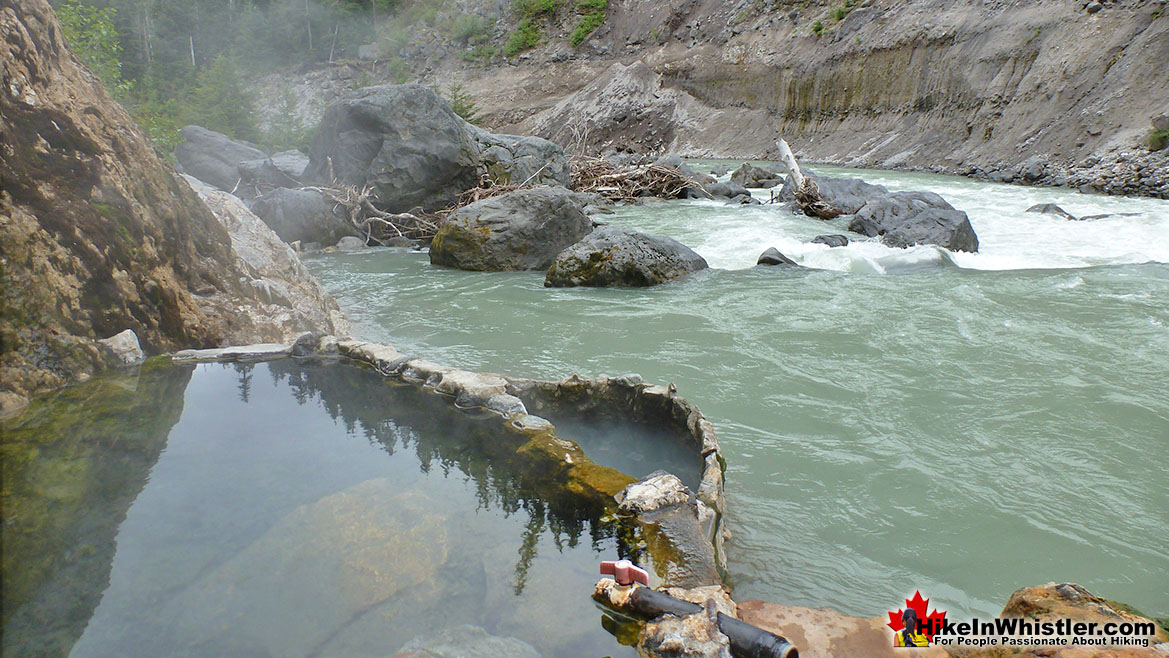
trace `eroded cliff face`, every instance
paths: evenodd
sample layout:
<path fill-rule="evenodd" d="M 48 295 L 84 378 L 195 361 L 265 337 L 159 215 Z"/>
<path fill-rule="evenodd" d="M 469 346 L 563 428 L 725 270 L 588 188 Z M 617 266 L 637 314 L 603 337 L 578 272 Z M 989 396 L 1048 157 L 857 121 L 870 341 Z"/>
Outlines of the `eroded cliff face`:
<path fill-rule="evenodd" d="M 284 337 L 288 329 L 248 315 L 263 310 L 261 294 L 250 282 L 257 277 L 240 266 L 228 232 L 194 193 L 156 153 L 125 111 L 109 97 L 95 77 L 78 64 L 65 45 L 53 12 L 46 0 L 0 0 L 0 341 L 0 413 L 21 406 L 31 394 L 81 378 L 104 365 L 106 357 L 95 341 L 132 328 L 148 353 Z M 331 330 L 304 318 L 291 324 L 303 329 Z"/>

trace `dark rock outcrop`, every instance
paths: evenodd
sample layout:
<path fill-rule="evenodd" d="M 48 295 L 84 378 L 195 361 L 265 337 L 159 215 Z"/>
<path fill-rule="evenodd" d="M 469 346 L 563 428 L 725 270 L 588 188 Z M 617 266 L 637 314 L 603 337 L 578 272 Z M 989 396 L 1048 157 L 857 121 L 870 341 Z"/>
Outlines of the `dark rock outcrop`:
<path fill-rule="evenodd" d="M 294 325 L 302 319 L 263 301 L 253 273 L 239 261 L 229 233 L 198 197 L 162 160 L 129 116 L 63 46 L 65 39 L 46 0 L 0 0 L 0 74 L 6 82 L 0 92 L 0 279 L 0 413 L 18 408 L 33 394 L 74 380 L 107 366 L 107 351 L 96 341 L 132 329 L 148 355 L 190 346 L 204 347 L 282 337 L 283 323 L 267 314 L 282 314 Z"/>
<path fill-rule="evenodd" d="M 333 104 L 326 112 L 310 150 L 310 162 L 303 176 L 306 182 L 328 184 L 334 176 L 337 181 L 359 187 L 374 186 L 379 202 L 390 212 L 406 212 L 418 207 L 428 210 L 440 209 L 456 201 L 459 193 L 479 184 L 478 146 L 463 122 L 434 91 L 418 84 L 395 86 L 378 86 L 361 89 Z"/>
<path fill-rule="evenodd" d="M 250 161 L 267 159 L 267 154 L 252 145 L 231 139 L 224 135 L 196 125 L 188 125 L 180 131 L 186 141 L 176 147 L 175 156 L 184 173 L 225 191 L 232 191 L 240 181 L 240 163 Z"/>
<path fill-rule="evenodd" d="M 754 166 L 748 163 L 744 163 L 731 174 L 730 181 L 744 187 L 769 188 L 782 184 L 785 180 L 782 174 Z"/>
<path fill-rule="evenodd" d="M 1071 221 L 1076 221 L 1079 219 L 1074 216 L 1055 204 L 1048 203 L 1044 204 L 1037 204 L 1027 208 L 1025 212 L 1052 215 Z"/>
<path fill-rule="evenodd" d="M 759 257 L 756 265 L 779 266 L 800 266 L 796 262 L 787 257 L 774 247 L 770 247 L 763 252 Z"/>
<path fill-rule="evenodd" d="M 378 205 L 391 212 L 407 212 L 417 208 L 432 212 L 452 205 L 463 191 L 477 186 L 484 175 L 499 183 L 545 183 L 568 185 L 569 170 L 561 147 L 539 138 L 492 134 L 475 127 L 456 115 L 449 105 L 431 89 L 417 84 L 366 87 L 329 106 L 310 151 L 310 160 L 303 177 L 306 182 L 328 184 L 334 176 L 337 181 L 359 187 L 373 186 Z"/>
<path fill-rule="evenodd" d="M 539 270 L 548 268 L 561 250 L 579 240 L 592 230 L 592 221 L 585 215 L 576 195 L 562 187 L 541 187 L 514 191 L 474 203 L 454 211 L 436 234 L 431 244 L 430 259 L 432 264 L 478 271 Z"/>
<path fill-rule="evenodd" d="M 315 190 L 286 189 L 282 187 L 268 191 L 254 200 L 250 209 L 285 242 L 315 242 L 332 245 L 343 237 L 357 234 L 346 218 L 343 210 L 337 209 Z"/>
<path fill-rule="evenodd" d="M 868 203 L 858 211 L 849 225 L 849 230 L 872 237 L 880 236 L 884 244 L 895 247 L 906 247 L 919 244 L 932 244 L 954 251 L 977 252 L 978 241 L 966 213 L 956 210 L 940 196 L 933 192 L 894 192 Z"/>
<path fill-rule="evenodd" d="M 812 243 L 824 244 L 830 247 L 843 247 L 848 245 L 850 241 L 845 235 L 818 235 L 812 239 Z"/>
<path fill-rule="evenodd" d="M 545 286 L 552 287 L 587 286 L 652 286 L 708 268 L 706 261 L 691 249 L 671 238 L 647 235 L 622 227 L 606 226 L 595 230 L 579 242 L 560 252 L 546 274 Z"/>

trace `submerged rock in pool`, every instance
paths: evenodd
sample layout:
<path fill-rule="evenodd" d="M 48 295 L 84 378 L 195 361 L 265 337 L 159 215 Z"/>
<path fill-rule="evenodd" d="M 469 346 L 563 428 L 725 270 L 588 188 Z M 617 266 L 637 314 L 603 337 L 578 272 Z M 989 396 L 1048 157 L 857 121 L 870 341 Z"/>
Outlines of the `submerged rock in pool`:
<path fill-rule="evenodd" d="M 596 286 L 653 286 L 708 268 L 707 262 L 698 254 L 679 242 L 670 238 L 643 234 L 627 228 L 610 226 L 597 229 L 580 241 L 559 253 L 546 274 L 545 287 Z"/>
<path fill-rule="evenodd" d="M 905 247 L 921 244 L 932 244 L 954 251 L 978 252 L 978 240 L 965 212 L 958 211 L 940 196 L 931 192 L 914 191 L 893 193 L 869 202 L 858 211 L 849 225 L 849 230 L 872 237 L 880 236 L 883 243 L 893 247 Z"/>
<path fill-rule="evenodd" d="M 387 479 L 374 479 L 294 510 L 249 546 L 189 586 L 160 611 L 161 616 L 178 618 L 178 640 L 194 643 L 205 641 L 208 633 L 279 656 L 296 655 L 305 647 L 321 647 L 343 639 L 340 635 L 367 611 L 383 606 L 429 607 L 439 591 L 424 584 L 433 583 L 448 554 L 447 520 L 435 510 L 442 507 L 422 494 L 403 492 Z M 315 603 L 311 609 L 289 609 L 288 601 L 302 600 L 311 591 Z"/>
<path fill-rule="evenodd" d="M 540 654 L 530 645 L 515 638 L 493 636 L 477 626 L 463 625 L 445 630 L 433 637 L 420 637 L 408 642 L 392 658 L 540 658 Z"/>
<path fill-rule="evenodd" d="M 542 187 L 515 191 L 467 205 L 453 212 L 434 237 L 430 249 L 430 262 L 434 264 L 475 271 L 539 270 L 548 268 L 561 250 L 581 239 L 592 230 L 592 222 L 584 212 L 576 195 L 564 188 Z"/>

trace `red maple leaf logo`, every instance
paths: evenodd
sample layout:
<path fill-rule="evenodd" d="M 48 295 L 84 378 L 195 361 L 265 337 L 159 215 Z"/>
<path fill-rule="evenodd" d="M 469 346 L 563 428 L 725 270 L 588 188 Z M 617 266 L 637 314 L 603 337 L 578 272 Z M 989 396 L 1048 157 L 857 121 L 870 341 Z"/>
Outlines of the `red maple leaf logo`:
<path fill-rule="evenodd" d="M 927 615 L 928 599 L 923 599 L 919 591 L 915 591 L 914 599 L 906 599 L 906 605 L 915 611 L 919 620 L 923 622 L 922 633 L 932 642 L 934 634 L 941 629 L 947 612 L 935 610 Z M 900 608 L 895 612 L 887 612 L 890 620 L 887 625 L 895 632 L 901 631 L 904 627 L 902 616 L 905 610 Z"/>

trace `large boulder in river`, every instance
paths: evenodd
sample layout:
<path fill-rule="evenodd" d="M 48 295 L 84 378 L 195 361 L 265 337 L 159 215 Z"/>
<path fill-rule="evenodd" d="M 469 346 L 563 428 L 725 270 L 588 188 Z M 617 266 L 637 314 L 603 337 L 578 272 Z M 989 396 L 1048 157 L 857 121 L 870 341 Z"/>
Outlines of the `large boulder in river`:
<path fill-rule="evenodd" d="M 470 204 L 454 211 L 433 238 L 430 249 L 430 260 L 432 264 L 477 271 L 535 270 L 547 269 L 561 250 L 579 240 L 592 230 L 592 222 L 584 212 L 577 195 L 559 186 L 518 190 Z"/>
<path fill-rule="evenodd" d="M 806 177 L 812 179 L 816 183 L 824 201 L 830 204 L 845 214 L 853 214 L 870 201 L 888 194 L 888 190 L 883 186 L 868 183 L 862 180 L 853 178 L 834 178 L 816 175 L 804 172 Z M 780 199 L 784 201 L 791 201 L 795 199 L 796 187 L 790 175 L 785 180 L 780 192 Z"/>
<path fill-rule="evenodd" d="M 479 149 L 465 123 L 433 90 L 418 84 L 366 87 L 336 102 L 326 111 L 310 150 L 310 160 L 304 175 L 305 182 L 328 184 L 331 178 L 357 187 L 372 186 L 381 205 L 391 212 L 407 212 L 417 207 L 430 211 L 441 209 L 455 202 L 462 191 L 477 186 L 479 181 Z"/>
<path fill-rule="evenodd" d="M 880 236 L 884 244 L 895 247 L 905 247 L 921 244 L 932 244 L 954 251 L 978 252 L 978 240 L 966 214 L 955 209 L 939 195 L 931 192 L 914 191 L 892 193 L 869 202 L 857 212 L 849 225 L 849 230 L 872 237 Z"/>
<path fill-rule="evenodd" d="M 668 237 L 646 235 L 624 227 L 606 226 L 595 230 L 579 242 L 568 247 L 558 255 L 546 274 L 545 287 L 596 286 L 653 286 L 707 268 L 708 264 L 702 257 L 681 243 Z"/>
<path fill-rule="evenodd" d="M 783 175 L 760 167 L 756 167 L 748 163 L 744 163 L 731 174 L 730 181 L 744 187 L 767 188 L 775 187 L 783 182 Z"/>
<path fill-rule="evenodd" d="M 181 134 L 186 140 L 175 148 L 175 157 L 185 173 L 222 190 L 229 191 L 235 189 L 240 180 L 239 166 L 242 162 L 267 159 L 268 155 L 253 145 L 241 141 L 233 140 L 225 135 L 196 125 L 189 125 L 181 129 Z"/>
<path fill-rule="evenodd" d="M 347 220 L 343 211 L 325 199 L 320 192 L 309 189 L 302 190 L 298 189 L 276 188 L 261 195 L 252 202 L 251 210 L 285 242 L 314 242 L 329 245 L 336 243 L 343 237 L 356 235 L 355 229 Z"/>
<path fill-rule="evenodd" d="M 407 212 L 417 208 L 432 212 L 452 205 L 463 191 L 477 186 L 484 175 L 498 182 L 518 184 L 524 182 L 568 185 L 570 172 L 562 148 L 544 139 L 493 134 L 466 123 L 435 91 L 418 84 L 366 87 L 333 104 L 326 112 L 310 151 L 310 161 L 302 179 L 309 183 L 328 184 L 334 176 L 338 181 L 359 187 L 373 186 L 378 205 L 391 212 Z"/>

